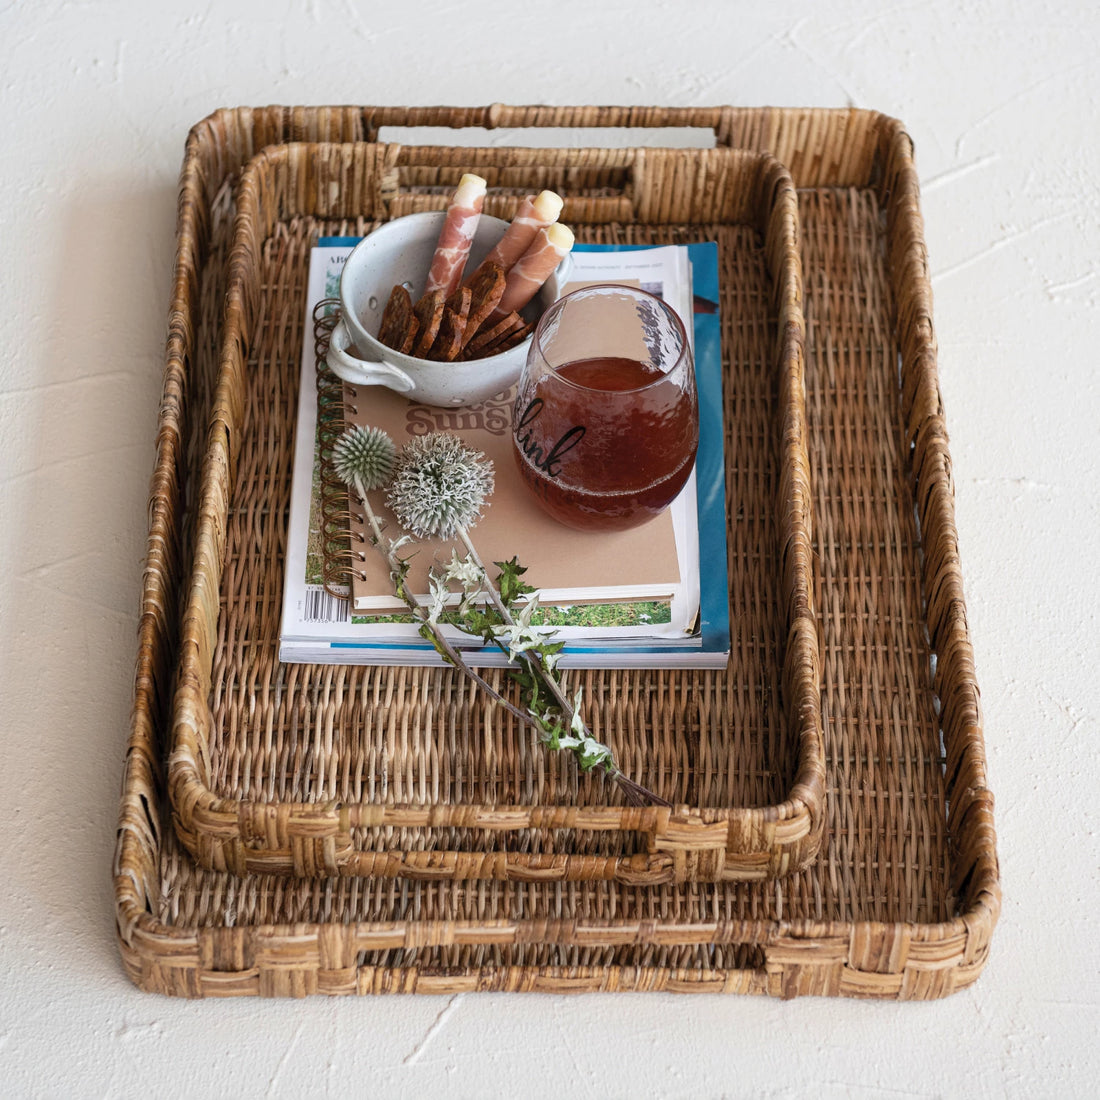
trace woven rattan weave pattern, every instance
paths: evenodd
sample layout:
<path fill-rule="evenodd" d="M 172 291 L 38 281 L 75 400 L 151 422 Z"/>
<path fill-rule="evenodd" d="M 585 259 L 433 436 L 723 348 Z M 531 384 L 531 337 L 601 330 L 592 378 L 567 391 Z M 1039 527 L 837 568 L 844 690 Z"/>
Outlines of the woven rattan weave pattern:
<path fill-rule="evenodd" d="M 293 144 L 258 154 L 241 178 L 215 414 L 204 457 L 198 541 L 184 626 L 169 781 L 179 836 L 202 863 L 214 869 L 335 873 L 402 873 L 435 877 L 614 878 L 637 884 L 688 879 L 757 879 L 806 866 L 819 847 L 824 816 L 817 629 L 813 609 L 803 365 L 804 340 L 795 194 L 787 172 L 767 155 L 728 150 L 622 152 L 462 150 L 419 149 L 385 145 Z M 470 165 L 504 187 L 577 186 L 564 211 L 582 238 L 627 242 L 717 239 L 723 287 L 725 412 L 729 481 L 733 655 L 723 673 L 593 672 L 568 678 L 567 692 L 583 681 L 588 719 L 630 773 L 673 807 L 624 807 L 612 785 L 586 780 L 532 743 L 524 728 L 449 670 L 282 665 L 275 657 L 309 247 L 332 221 L 315 213 L 439 203 L 455 173 Z M 620 195 L 593 194 L 622 178 L 628 186 Z"/>
<path fill-rule="evenodd" d="M 949 461 L 936 381 L 930 298 L 910 143 L 898 123 L 869 112 L 802 110 L 495 109 L 271 109 L 220 112 L 192 132 L 183 179 L 177 269 L 151 507 L 149 554 L 116 864 L 119 939 L 126 970 L 143 989 L 188 996 L 506 989 L 665 989 L 926 998 L 945 995 L 974 981 L 984 965 L 1000 904 L 990 794 L 985 786 L 983 741 L 954 536 Z M 165 716 L 188 534 L 185 501 L 194 486 L 211 386 L 233 174 L 261 145 L 295 138 L 369 140 L 384 123 L 452 125 L 706 125 L 722 143 L 770 150 L 788 164 L 800 188 L 807 323 L 807 390 L 820 584 L 828 819 L 826 843 L 814 867 L 778 882 L 636 886 L 598 882 L 538 884 L 246 877 L 200 870 L 181 852 L 164 811 Z"/>

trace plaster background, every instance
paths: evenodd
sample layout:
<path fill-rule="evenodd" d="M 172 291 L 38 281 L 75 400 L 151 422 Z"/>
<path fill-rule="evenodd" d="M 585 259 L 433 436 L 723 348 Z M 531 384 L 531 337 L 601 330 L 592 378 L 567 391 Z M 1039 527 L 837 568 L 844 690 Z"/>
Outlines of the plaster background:
<path fill-rule="evenodd" d="M 349 0 L 252 0 L 221 4 L 11 0 L 1 6 L 0 285 L 0 686 L 5 744 L 0 783 L 0 1086 L 3 1096 L 278 1096 L 443 1093 L 459 1095 L 1079 1096 L 1095 1094 L 1100 1023 L 1097 609 L 1100 605 L 1096 335 L 1100 289 L 1100 154 L 1097 150 L 1099 9 L 1089 0 L 924 0 L 919 4 L 560 1 L 552 7 L 503 3 L 482 10 L 444 0 L 393 5 Z M 991 960 L 975 988 L 945 1001 L 911 1005 L 662 996 L 396 998 L 297 1002 L 179 1002 L 140 995 L 124 978 L 115 953 L 110 868 L 127 722 L 180 162 L 187 128 L 219 105 L 340 102 L 477 104 L 500 102 L 866 106 L 901 117 L 915 140 L 934 290 L 942 386 L 952 441 L 961 551 L 980 684 L 1005 896 Z"/>

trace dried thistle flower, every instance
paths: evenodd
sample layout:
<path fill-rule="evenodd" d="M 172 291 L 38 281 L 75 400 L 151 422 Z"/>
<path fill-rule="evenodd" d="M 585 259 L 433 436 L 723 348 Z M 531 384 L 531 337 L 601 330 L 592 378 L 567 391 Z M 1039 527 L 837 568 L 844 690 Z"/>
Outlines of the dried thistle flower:
<path fill-rule="evenodd" d="M 333 461 L 335 471 L 342 481 L 355 486 L 361 494 L 383 487 L 392 477 L 396 455 L 396 446 L 388 434 L 378 428 L 353 425 L 342 434 L 333 449 Z"/>
<path fill-rule="evenodd" d="M 402 450 L 396 462 L 387 496 L 387 503 L 402 526 L 421 538 L 449 539 L 473 525 L 479 517 L 486 498 L 494 489 L 493 464 L 482 453 L 471 448 L 456 436 L 445 433 L 434 433 L 410 441 Z"/>

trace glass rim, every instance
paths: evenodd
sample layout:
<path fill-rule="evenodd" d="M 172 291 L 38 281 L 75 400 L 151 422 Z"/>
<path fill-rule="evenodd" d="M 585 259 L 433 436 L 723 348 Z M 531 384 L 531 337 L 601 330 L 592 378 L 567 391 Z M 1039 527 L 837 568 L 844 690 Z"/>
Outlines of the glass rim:
<path fill-rule="evenodd" d="M 596 283 L 573 291 L 557 299 L 546 309 L 535 328 L 529 354 L 533 354 L 537 350 L 547 369 L 560 383 L 586 393 L 607 395 L 620 394 L 635 394 L 646 391 L 669 377 L 682 366 L 685 360 L 692 356 L 685 323 L 674 308 L 661 297 L 640 288 L 618 283 Z M 661 371 L 650 381 L 641 386 L 620 390 L 606 390 L 576 382 L 562 375 L 558 366 L 551 364 L 542 347 L 541 338 L 549 317 L 570 299 L 594 292 L 598 292 L 612 290 L 643 298 L 652 299 L 672 321 L 680 337 L 681 347 L 675 363 L 666 371 Z M 593 356 L 589 358 L 608 358 L 605 356 Z"/>

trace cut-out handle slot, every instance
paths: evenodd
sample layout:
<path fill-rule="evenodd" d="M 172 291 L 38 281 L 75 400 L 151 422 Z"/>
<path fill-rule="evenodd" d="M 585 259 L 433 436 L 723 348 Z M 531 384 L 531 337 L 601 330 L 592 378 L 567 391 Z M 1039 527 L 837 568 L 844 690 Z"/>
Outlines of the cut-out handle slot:
<path fill-rule="evenodd" d="M 588 126 L 511 127 L 496 129 L 474 126 L 455 129 L 439 126 L 380 126 L 377 133 L 377 141 L 423 146 L 436 145 L 441 146 L 551 148 L 617 148 L 632 147 L 708 149 L 718 145 L 714 128 L 697 126 L 667 127 L 614 126 L 610 127 Z"/>

